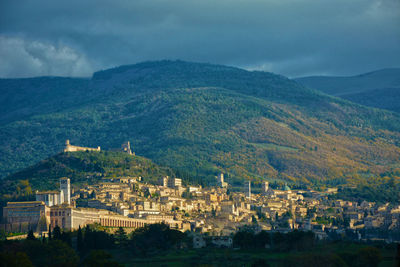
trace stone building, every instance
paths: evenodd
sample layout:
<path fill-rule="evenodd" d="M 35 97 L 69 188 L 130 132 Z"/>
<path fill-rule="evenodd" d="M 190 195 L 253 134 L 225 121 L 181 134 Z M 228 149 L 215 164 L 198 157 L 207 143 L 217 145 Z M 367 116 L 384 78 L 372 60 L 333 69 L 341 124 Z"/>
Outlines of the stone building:
<path fill-rule="evenodd" d="M 176 178 L 172 178 L 168 176 L 164 176 L 166 177 L 162 177 L 160 182 L 163 187 L 176 188 L 178 188 L 182 186 L 182 179 Z"/>
<path fill-rule="evenodd" d="M 65 203 L 69 205 L 71 204 L 71 196 L 70 179 L 65 177 L 60 179 L 60 190 L 58 191 L 36 191 L 36 201 L 40 201 L 44 202 L 46 206 L 50 207 L 56 205 L 64 204 Z"/>
<path fill-rule="evenodd" d="M 69 140 L 66 140 L 65 149 L 64 147 L 64 152 L 69 152 L 86 151 L 100 151 L 101 149 L 99 145 L 97 148 L 95 148 L 83 147 L 71 145 Z"/>
<path fill-rule="evenodd" d="M 50 219 L 49 216 L 49 207 L 46 206 L 44 202 L 40 201 L 29 201 L 25 202 L 8 202 L 6 207 L 3 207 L 3 215 L 6 231 L 21 231 L 21 232 L 30 230 L 41 231 L 46 231 L 48 223 Z"/>
<path fill-rule="evenodd" d="M 128 140 L 127 142 L 123 143 L 121 147 L 122 152 L 129 153 L 127 154 L 134 155 L 134 153 L 131 148 L 130 143 Z"/>

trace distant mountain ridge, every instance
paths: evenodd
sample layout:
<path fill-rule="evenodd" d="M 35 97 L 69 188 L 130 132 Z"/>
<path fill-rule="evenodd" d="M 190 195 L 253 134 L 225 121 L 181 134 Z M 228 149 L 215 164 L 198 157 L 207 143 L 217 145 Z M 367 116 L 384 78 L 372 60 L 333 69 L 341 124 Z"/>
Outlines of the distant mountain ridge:
<path fill-rule="evenodd" d="M 400 112 L 400 68 L 393 68 L 389 69 L 384 69 L 359 75 L 355 76 L 345 77 L 314 76 L 308 77 L 298 78 L 295 80 L 304 85 L 331 95 L 340 97 L 363 105 L 390 110 L 396 112 Z"/>
<path fill-rule="evenodd" d="M 304 85 L 331 95 L 337 96 L 353 94 L 373 90 L 384 88 L 400 88 L 400 68 L 388 68 L 354 76 L 343 77 L 337 76 L 315 76 L 296 78 L 295 80 Z"/>
<path fill-rule="evenodd" d="M 2 176 L 13 173 L 61 151 L 65 140 L 70 139 L 72 143 L 90 147 L 114 148 L 126 141 L 130 141 L 136 154 L 149 158 L 158 164 L 189 172 L 194 176 L 212 181 L 218 172 L 225 172 L 231 180 L 256 179 L 283 180 L 301 184 L 351 184 L 368 182 L 367 177 L 395 173 L 400 163 L 400 115 L 365 107 L 318 92 L 280 75 L 257 71 L 251 72 L 236 68 L 218 65 L 177 61 L 155 61 L 120 67 L 95 73 L 91 79 L 48 78 L 37 79 L 4 79 L 0 81 L 0 91 L 6 91 L 10 100 L 1 102 L 4 106 L 0 113 L 0 169 Z"/>

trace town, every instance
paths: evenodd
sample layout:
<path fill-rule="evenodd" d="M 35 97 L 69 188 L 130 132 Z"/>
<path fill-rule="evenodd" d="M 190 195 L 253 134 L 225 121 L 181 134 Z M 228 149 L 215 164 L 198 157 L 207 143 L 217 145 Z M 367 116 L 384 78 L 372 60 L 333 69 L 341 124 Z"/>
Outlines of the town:
<path fill-rule="evenodd" d="M 79 188 L 72 188 L 70 178 L 61 178 L 59 190 L 41 192 L 36 190 L 36 201 L 22 202 L 9 202 L 3 209 L 4 229 L 9 232 L 20 232 L 32 230 L 40 235 L 45 235 L 48 230 L 57 226 L 66 230 L 76 230 L 90 224 L 98 224 L 112 230 L 122 227 L 128 232 L 149 224 L 166 223 L 170 228 L 184 232 L 189 231 L 195 233 L 194 246 L 199 248 L 205 246 L 205 242 L 199 237 L 203 235 L 213 236 L 221 244 L 228 247 L 232 245 L 231 236 L 244 227 L 251 227 L 256 231 L 288 232 L 294 230 L 312 231 L 318 239 L 331 239 L 337 237 L 350 236 L 355 240 L 384 240 L 388 242 L 398 241 L 398 236 L 387 234 L 382 236 L 382 232 L 395 233 L 400 231 L 400 206 L 388 203 L 380 204 L 364 201 L 360 203 L 341 200 L 333 197 L 337 192 L 337 188 L 329 188 L 323 192 L 311 190 L 291 190 L 287 185 L 279 189 L 270 188 L 268 180 L 262 183 L 261 192 L 253 194 L 251 181 L 246 181 L 240 191 L 231 190 L 224 178 L 224 174 L 220 173 L 216 178 L 216 186 L 205 188 L 193 185 L 183 185 L 182 179 L 168 176 L 160 177 L 158 184 L 150 184 L 142 177 L 104 177 L 98 184 L 92 184 Z M 100 147 L 95 149 L 73 146 L 67 140 L 64 152 L 84 151 L 88 150 L 100 151 Z M 122 147 L 123 152 L 133 154 L 128 141 Z"/>

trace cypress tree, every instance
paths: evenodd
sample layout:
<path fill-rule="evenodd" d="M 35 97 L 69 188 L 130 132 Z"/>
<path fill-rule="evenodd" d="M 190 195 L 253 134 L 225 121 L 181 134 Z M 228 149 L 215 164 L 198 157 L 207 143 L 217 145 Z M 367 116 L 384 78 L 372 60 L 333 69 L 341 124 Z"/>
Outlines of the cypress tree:
<path fill-rule="evenodd" d="M 79 253 L 82 253 L 84 248 L 83 238 L 82 231 L 80 225 L 79 226 L 77 234 L 77 249 Z"/>
<path fill-rule="evenodd" d="M 126 246 L 128 241 L 128 239 L 127 235 L 125 231 L 122 227 L 119 227 L 117 231 L 115 233 L 115 238 L 117 245 L 121 248 Z"/>
<path fill-rule="evenodd" d="M 62 240 L 61 239 L 61 230 L 59 226 L 57 225 L 56 225 L 53 230 L 54 239 Z"/>
<path fill-rule="evenodd" d="M 33 230 L 29 230 L 27 237 L 27 240 L 35 240 L 36 239 L 34 235 Z"/>
<path fill-rule="evenodd" d="M 52 239 L 51 230 L 51 226 L 49 225 L 48 239 L 51 240 Z"/>

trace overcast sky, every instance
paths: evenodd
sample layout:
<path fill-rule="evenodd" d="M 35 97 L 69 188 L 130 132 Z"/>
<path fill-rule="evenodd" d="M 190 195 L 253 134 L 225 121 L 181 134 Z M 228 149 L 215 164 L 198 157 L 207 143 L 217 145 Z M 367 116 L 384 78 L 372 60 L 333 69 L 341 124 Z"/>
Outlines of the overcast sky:
<path fill-rule="evenodd" d="M 400 67 L 400 0 L 173 0 L 70 0 L 66 1 L 46 0 L 0 0 L 0 77 L 28 77 L 44 75 L 73 76 L 91 76 L 94 71 L 125 64 L 131 64 L 147 60 L 176 59 L 223 64 L 250 69 L 270 71 L 292 77 L 320 74 L 327 75 L 351 75 L 388 67 Z"/>

